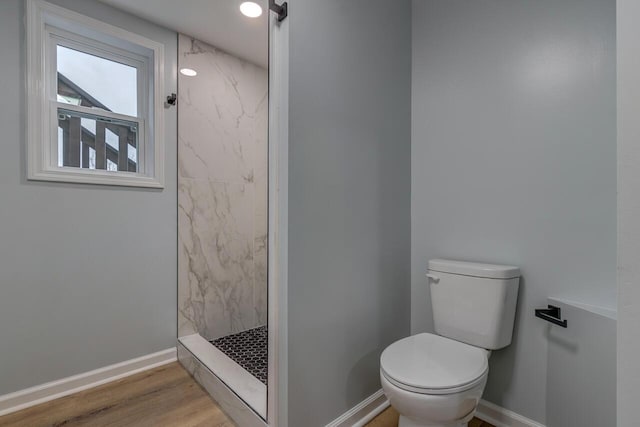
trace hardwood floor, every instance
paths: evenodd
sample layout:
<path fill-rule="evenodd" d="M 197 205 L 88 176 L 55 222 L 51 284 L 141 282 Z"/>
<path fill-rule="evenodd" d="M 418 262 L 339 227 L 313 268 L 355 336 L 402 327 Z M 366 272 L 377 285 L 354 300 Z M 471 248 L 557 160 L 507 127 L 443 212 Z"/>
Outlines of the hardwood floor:
<path fill-rule="evenodd" d="M 17 412 L 0 418 L 0 427 L 90 426 L 95 427 L 150 426 L 211 427 L 235 427 L 234 423 L 228 418 L 210 397 L 189 375 L 177 362 L 128 377 L 114 382 Z"/>
<path fill-rule="evenodd" d="M 398 422 L 399 416 L 397 412 L 391 407 L 380 414 L 375 418 L 368 423 L 365 427 L 398 427 Z M 469 427 L 494 427 L 494 426 L 481 420 L 475 418 L 469 423 Z"/>
<path fill-rule="evenodd" d="M 147 427 L 236 427 L 204 390 L 200 387 L 178 363 L 173 363 L 88 390 L 32 407 L 0 418 L 0 427 L 77 427 L 81 426 L 106 427 L 140 426 Z M 398 427 L 398 415 L 394 408 L 389 408 L 368 423 L 366 427 Z M 469 427 L 495 427 L 475 418 L 469 423 Z"/>

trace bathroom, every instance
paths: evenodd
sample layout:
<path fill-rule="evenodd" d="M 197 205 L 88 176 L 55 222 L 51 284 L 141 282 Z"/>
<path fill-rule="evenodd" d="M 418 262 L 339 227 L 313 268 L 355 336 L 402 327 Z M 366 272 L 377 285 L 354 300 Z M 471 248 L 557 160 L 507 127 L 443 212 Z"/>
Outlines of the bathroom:
<path fill-rule="evenodd" d="M 398 425 L 398 416 L 381 386 L 381 355 L 386 348 L 406 337 L 435 332 L 429 260 L 442 259 L 515 266 L 520 273 L 510 344 L 490 352 L 486 384 L 469 425 L 518 426 L 638 425 L 633 410 L 640 395 L 640 376 L 635 362 L 640 356 L 640 270 L 640 187 L 637 112 L 640 108 L 638 21 L 640 8 L 634 0 L 480 0 L 324 1 L 298 0 L 259 2 L 260 17 L 242 15 L 239 1 L 103 0 L 3 0 L 0 4 L 0 69 L 4 100 L 0 117 L 5 152 L 0 159 L 0 425 L 50 425 L 75 418 L 54 410 L 65 402 L 93 402 L 86 394 L 160 370 L 198 395 L 191 401 L 140 401 L 157 425 L 168 425 L 162 411 L 203 415 L 205 421 L 224 416 L 218 425 L 329 426 Z M 33 103 L 33 97 L 58 80 L 45 78 L 51 45 L 43 42 L 45 34 L 79 49 L 99 34 L 108 34 L 89 51 L 138 70 L 137 112 L 107 111 L 89 102 L 68 84 L 50 102 Z M 105 129 L 105 155 L 122 154 L 106 137 L 117 130 L 151 145 L 128 144 L 128 156 L 98 160 L 99 142 L 68 155 L 65 146 L 42 149 L 49 127 L 44 109 L 62 108 L 54 118 L 65 139 L 72 124 L 93 121 L 87 130 Z M 249 364 L 210 342 L 248 332 L 260 355 Z M 149 425 L 126 418 L 109 418 L 112 425 Z M 115 404 L 103 417 L 136 412 Z M 37 410 L 38 422 L 15 421 Z M 219 409 L 185 409 L 205 401 Z"/>

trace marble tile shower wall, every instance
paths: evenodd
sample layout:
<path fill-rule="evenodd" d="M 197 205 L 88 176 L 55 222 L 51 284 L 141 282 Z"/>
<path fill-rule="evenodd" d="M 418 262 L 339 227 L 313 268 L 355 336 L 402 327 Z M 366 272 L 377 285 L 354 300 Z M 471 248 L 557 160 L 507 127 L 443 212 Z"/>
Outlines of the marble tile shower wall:
<path fill-rule="evenodd" d="M 199 72 L 195 78 L 179 75 L 178 122 L 179 163 L 178 168 L 179 191 L 178 195 L 179 275 L 179 336 L 197 333 L 209 340 L 265 324 L 267 320 L 267 103 L 268 75 L 266 69 L 237 58 L 212 46 L 184 35 L 179 35 L 179 68 L 191 68 Z"/>

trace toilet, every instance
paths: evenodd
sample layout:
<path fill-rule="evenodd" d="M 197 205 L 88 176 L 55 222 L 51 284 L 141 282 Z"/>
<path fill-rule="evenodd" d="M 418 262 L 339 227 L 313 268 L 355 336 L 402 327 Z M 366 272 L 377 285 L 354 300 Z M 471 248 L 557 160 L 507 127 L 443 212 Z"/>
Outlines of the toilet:
<path fill-rule="evenodd" d="M 399 427 L 464 427 L 473 417 L 485 387 L 489 371 L 488 362 L 491 351 L 506 347 L 511 343 L 519 284 L 520 271 L 518 267 L 439 259 L 429 260 L 427 277 L 430 285 L 435 334 L 423 333 L 404 338 L 388 346 L 382 353 L 380 363 L 380 377 L 383 390 L 390 403 L 400 414 Z"/>

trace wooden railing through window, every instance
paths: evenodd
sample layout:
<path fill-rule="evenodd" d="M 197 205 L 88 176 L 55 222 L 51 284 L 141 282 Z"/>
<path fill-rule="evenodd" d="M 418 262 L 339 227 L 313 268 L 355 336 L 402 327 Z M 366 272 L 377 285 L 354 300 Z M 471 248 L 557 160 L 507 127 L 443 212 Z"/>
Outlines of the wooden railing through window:
<path fill-rule="evenodd" d="M 107 170 L 109 161 L 117 166 L 117 171 L 137 172 L 137 162 L 129 158 L 129 146 L 135 149 L 137 140 L 136 130 L 128 125 L 107 123 L 98 119 L 95 120 L 95 134 L 81 124 L 81 118 L 74 115 L 65 115 L 65 119 L 58 122 L 62 131 L 63 155 L 62 162 L 63 166 L 72 167 L 90 168 L 90 150 L 95 150 L 95 169 Z M 107 130 L 116 135 L 118 140 L 117 149 L 106 142 L 106 136 Z"/>

